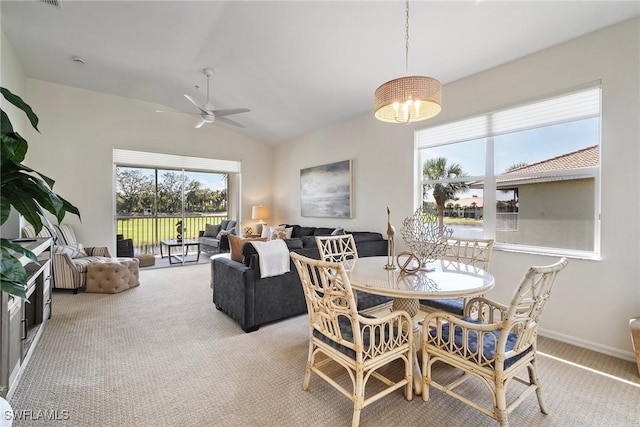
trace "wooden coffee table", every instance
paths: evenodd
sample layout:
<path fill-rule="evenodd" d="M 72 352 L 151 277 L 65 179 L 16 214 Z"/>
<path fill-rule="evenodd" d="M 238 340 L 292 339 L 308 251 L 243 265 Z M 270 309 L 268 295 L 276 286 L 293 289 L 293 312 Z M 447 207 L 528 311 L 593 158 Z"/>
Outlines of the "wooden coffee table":
<path fill-rule="evenodd" d="M 161 258 L 165 257 L 163 253 L 163 247 L 166 247 L 168 255 L 169 260 L 169 264 L 174 264 L 192 262 L 198 262 L 200 253 L 200 242 L 196 240 L 186 239 L 178 240 L 173 239 L 169 240 L 160 240 L 160 252 Z M 197 254 L 195 257 L 195 259 L 187 260 L 187 255 L 189 247 L 193 247 L 192 246 L 196 247 Z M 171 248 L 179 247 L 183 248 L 180 254 L 171 254 Z M 178 260 L 175 262 L 172 260 Z"/>

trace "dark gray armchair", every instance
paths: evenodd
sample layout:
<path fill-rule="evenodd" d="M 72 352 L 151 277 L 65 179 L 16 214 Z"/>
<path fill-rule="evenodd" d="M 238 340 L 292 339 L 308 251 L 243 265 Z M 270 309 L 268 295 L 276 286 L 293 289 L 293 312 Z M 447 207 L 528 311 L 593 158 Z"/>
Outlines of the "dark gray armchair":
<path fill-rule="evenodd" d="M 124 239 L 122 234 L 117 234 L 117 242 L 116 253 L 117 257 L 134 258 L 134 248 L 132 239 Z"/>
<path fill-rule="evenodd" d="M 206 229 L 199 232 L 199 236 L 198 240 L 200 243 L 201 251 L 208 253 L 228 252 L 229 250 L 228 234 L 237 234 L 236 229 L 237 221 L 233 220 L 224 220 L 219 224 L 214 225 L 212 224 L 205 224 Z"/>

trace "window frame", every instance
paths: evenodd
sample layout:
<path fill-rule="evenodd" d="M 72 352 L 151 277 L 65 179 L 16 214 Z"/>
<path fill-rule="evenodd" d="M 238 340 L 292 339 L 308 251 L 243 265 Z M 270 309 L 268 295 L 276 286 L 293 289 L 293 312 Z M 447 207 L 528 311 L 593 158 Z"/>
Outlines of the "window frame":
<path fill-rule="evenodd" d="M 480 180 L 484 181 L 483 194 L 483 237 L 496 239 L 497 182 L 504 173 L 496 173 L 494 167 L 495 137 L 533 129 L 537 129 L 597 117 L 598 166 L 550 171 L 519 173 L 509 174 L 512 178 L 543 178 L 547 176 L 566 176 L 594 178 L 593 229 L 593 250 L 587 250 L 547 247 L 500 242 L 496 241 L 493 248 L 504 251 L 548 255 L 560 255 L 575 258 L 601 260 L 601 202 L 602 140 L 601 136 L 602 118 L 602 87 L 599 81 L 554 95 L 550 95 L 536 100 L 486 112 L 475 116 L 453 120 L 430 127 L 423 127 L 414 131 L 414 138 L 416 174 L 415 203 L 417 207 L 422 205 L 424 186 L 428 184 Z M 485 175 L 441 180 L 429 180 L 424 177 L 422 171 L 424 160 L 421 150 L 440 146 L 456 144 L 472 140 L 483 140 L 485 147 Z M 508 116 L 512 111 L 523 110 L 532 107 L 547 105 L 555 100 L 570 99 L 576 95 L 579 100 L 581 94 L 592 95 L 597 94 L 597 113 L 581 111 L 575 117 L 571 117 L 571 112 L 561 120 L 552 120 L 547 123 L 543 122 L 533 126 L 511 126 L 508 132 L 491 132 L 492 123 L 499 115 Z M 435 136 L 436 143 L 427 143 L 425 135 L 429 133 Z M 479 133 L 483 125 L 485 134 Z M 594 99 L 590 99 L 592 109 Z M 451 137 L 448 141 L 447 134 Z"/>

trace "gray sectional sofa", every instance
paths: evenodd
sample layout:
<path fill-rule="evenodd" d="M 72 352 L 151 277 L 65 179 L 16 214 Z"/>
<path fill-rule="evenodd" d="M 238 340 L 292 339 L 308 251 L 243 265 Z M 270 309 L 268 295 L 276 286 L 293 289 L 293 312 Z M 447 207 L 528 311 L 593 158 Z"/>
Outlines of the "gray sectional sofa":
<path fill-rule="evenodd" d="M 290 272 L 274 277 L 261 278 L 258 255 L 253 245 L 245 242 L 242 250 L 243 261 L 239 262 L 223 257 L 212 258 L 213 302 L 217 308 L 238 322 L 245 332 L 253 332 L 266 323 L 305 313 L 307 309 L 301 283 L 297 271 L 291 263 Z M 297 225 L 287 225 L 293 228 L 291 238 L 284 240 L 290 250 L 311 258 L 319 259 L 319 253 L 315 241 L 315 235 L 327 235 L 333 232 L 333 228 L 302 227 Z M 359 257 L 376 256 L 385 256 L 387 252 L 387 242 L 380 233 L 370 232 L 348 232 L 354 235 Z M 358 292 L 358 308 L 361 310 L 390 301 L 391 298 Z"/>

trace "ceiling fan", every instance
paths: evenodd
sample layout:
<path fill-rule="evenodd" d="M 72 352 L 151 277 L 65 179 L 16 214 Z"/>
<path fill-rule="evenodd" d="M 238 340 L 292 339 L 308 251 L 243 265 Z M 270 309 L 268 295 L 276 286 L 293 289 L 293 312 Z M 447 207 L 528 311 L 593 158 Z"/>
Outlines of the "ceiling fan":
<path fill-rule="evenodd" d="M 232 125 L 238 127 L 243 128 L 245 127 L 241 124 L 226 117 L 227 116 L 251 111 L 246 108 L 224 109 L 214 109 L 214 106 L 210 102 L 209 83 L 210 79 L 214 74 L 214 70 L 211 68 L 204 68 L 203 72 L 207 79 L 207 96 L 206 103 L 203 105 L 198 104 L 192 97 L 187 94 L 183 94 L 199 111 L 199 113 L 184 113 L 200 117 L 200 119 L 194 128 L 201 128 L 204 124 L 217 122 Z"/>

